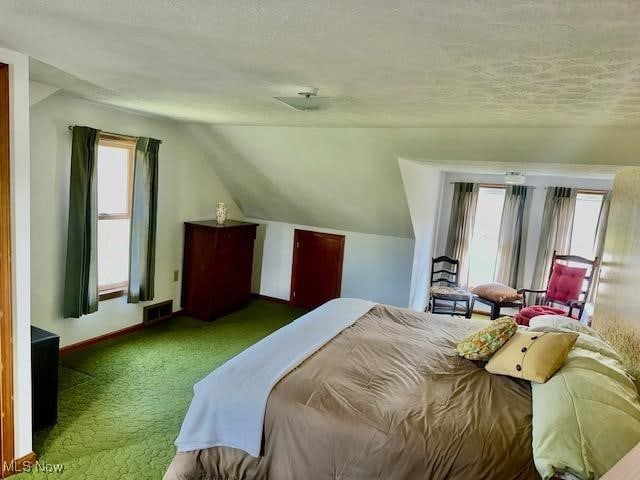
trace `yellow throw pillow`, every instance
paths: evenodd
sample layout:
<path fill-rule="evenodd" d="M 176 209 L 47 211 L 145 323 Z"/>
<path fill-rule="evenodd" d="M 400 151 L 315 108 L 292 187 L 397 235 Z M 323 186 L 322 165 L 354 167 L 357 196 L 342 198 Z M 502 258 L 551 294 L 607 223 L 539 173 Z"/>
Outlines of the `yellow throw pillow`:
<path fill-rule="evenodd" d="M 490 373 L 525 379 L 538 383 L 544 383 L 556 373 L 564 363 L 569 352 L 578 338 L 578 333 L 537 332 L 518 330 L 491 358 L 485 368 Z"/>
<path fill-rule="evenodd" d="M 458 354 L 470 360 L 488 360 L 501 347 L 506 343 L 517 330 L 517 325 L 511 317 L 503 317 L 494 321 L 488 326 L 474 333 L 467 337 L 457 345 Z"/>

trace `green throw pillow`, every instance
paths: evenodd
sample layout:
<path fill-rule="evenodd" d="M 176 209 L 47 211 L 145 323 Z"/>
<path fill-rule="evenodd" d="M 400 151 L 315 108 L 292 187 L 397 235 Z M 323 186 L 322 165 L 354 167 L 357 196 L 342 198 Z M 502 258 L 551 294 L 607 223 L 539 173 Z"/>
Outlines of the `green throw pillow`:
<path fill-rule="evenodd" d="M 467 337 L 457 345 L 458 354 L 470 360 L 479 360 L 488 361 L 494 353 L 502 347 L 514 334 L 519 327 L 511 317 L 503 317 L 494 321 L 488 326 L 474 333 Z"/>

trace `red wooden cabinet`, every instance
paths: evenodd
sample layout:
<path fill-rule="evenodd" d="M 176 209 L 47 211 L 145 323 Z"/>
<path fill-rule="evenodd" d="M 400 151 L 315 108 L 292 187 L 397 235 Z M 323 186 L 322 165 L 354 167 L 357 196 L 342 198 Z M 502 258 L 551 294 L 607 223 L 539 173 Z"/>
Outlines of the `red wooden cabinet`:
<path fill-rule="evenodd" d="M 185 314 L 205 320 L 211 320 L 242 308 L 247 305 L 250 295 L 254 241 L 256 237 L 257 224 L 228 220 L 221 226 L 214 220 L 185 223 L 182 294 L 181 305 Z"/>

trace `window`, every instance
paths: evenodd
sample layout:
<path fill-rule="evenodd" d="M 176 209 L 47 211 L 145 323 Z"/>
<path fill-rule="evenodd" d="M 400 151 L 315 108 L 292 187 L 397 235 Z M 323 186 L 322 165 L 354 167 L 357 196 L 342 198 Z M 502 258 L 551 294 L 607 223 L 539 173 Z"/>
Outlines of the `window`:
<path fill-rule="evenodd" d="M 98 219 L 98 279 L 100 298 L 104 299 L 121 294 L 126 290 L 128 284 L 129 270 L 129 246 L 133 175 L 133 160 L 135 152 L 135 141 L 102 135 L 99 142 L 97 165 Z"/>
<path fill-rule="evenodd" d="M 492 282 L 494 281 L 495 271 L 497 261 L 500 226 L 506 190 L 501 186 L 481 185 L 479 189 L 477 206 L 469 254 L 469 277 L 468 282 L 470 287 Z M 589 259 L 594 257 L 594 246 L 598 223 L 604 192 L 582 190 L 577 193 L 571 242 L 570 254 L 584 257 Z"/>
<path fill-rule="evenodd" d="M 470 249 L 469 272 L 469 286 L 475 286 L 493 281 L 498 251 L 498 244 L 501 219 L 505 196 L 505 187 L 480 186 L 479 189 L 477 206 Z"/>
<path fill-rule="evenodd" d="M 573 228 L 571 240 L 570 254 L 590 258 L 594 258 L 594 245 L 600 211 L 603 199 L 603 193 L 599 192 L 578 192 L 576 199 L 576 204 L 574 214 Z"/>

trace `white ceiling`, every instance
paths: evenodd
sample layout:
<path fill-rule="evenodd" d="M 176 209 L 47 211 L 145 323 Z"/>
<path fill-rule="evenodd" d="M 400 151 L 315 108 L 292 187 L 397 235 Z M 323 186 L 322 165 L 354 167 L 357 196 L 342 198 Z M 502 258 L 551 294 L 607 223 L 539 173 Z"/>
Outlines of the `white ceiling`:
<path fill-rule="evenodd" d="M 77 95 L 116 105 L 185 120 L 226 124 L 326 126 L 640 126 L 640 2 L 636 0 L 496 1 L 354 0 L 332 1 L 241 0 L 227 1 L 146 0 L 110 2 L 101 0 L 0 0 L 0 44 L 32 56 L 32 80 L 59 86 Z M 299 84 L 320 87 L 320 94 L 334 97 L 326 111 L 298 112 L 272 99 L 276 96 L 292 96 Z"/>

